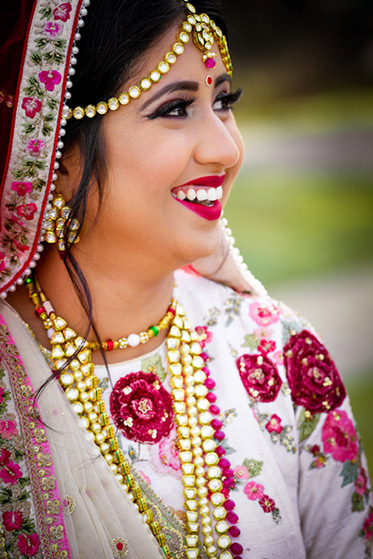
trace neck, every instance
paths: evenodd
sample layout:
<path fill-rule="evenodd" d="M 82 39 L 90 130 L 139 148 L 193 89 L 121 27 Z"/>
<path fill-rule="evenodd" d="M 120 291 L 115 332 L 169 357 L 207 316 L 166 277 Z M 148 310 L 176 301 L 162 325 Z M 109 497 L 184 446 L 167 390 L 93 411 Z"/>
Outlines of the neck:
<path fill-rule="evenodd" d="M 101 342 L 109 339 L 116 340 L 124 336 L 145 330 L 151 325 L 156 325 L 166 312 L 172 296 L 173 280 L 173 273 L 157 273 L 157 269 L 149 264 L 135 267 L 129 258 L 127 266 L 105 267 L 105 258 L 97 259 L 76 250 L 75 256 L 82 270 L 89 287 L 92 300 L 92 318 Z M 47 249 L 37 268 L 37 274 L 43 291 L 54 307 L 56 314 L 64 318 L 70 327 L 89 341 L 97 341 L 92 327 L 89 330 L 89 321 L 86 313 L 55 247 Z M 117 362 L 137 357 L 154 349 L 163 341 L 168 331 L 164 330 L 145 344 L 133 348 L 129 347 L 123 350 L 118 349 L 104 353 L 108 362 Z M 102 353 L 96 350 L 93 354 L 93 362 L 103 363 Z"/>

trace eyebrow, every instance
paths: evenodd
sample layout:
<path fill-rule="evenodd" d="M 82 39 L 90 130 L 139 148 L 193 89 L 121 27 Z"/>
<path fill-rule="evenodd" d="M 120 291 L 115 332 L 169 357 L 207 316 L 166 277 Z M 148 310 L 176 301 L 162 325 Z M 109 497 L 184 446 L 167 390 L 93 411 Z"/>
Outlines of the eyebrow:
<path fill-rule="evenodd" d="M 198 91 L 199 87 L 199 82 L 193 81 L 185 81 L 177 81 L 169 84 L 164 87 L 153 95 L 153 96 L 146 100 L 140 108 L 140 112 L 141 111 L 167 93 L 171 93 L 177 91 L 181 91 L 181 90 L 194 92 Z M 224 73 L 219 76 L 215 79 L 214 87 L 217 87 L 226 81 L 228 81 L 230 85 L 232 81 L 228 74 Z"/>

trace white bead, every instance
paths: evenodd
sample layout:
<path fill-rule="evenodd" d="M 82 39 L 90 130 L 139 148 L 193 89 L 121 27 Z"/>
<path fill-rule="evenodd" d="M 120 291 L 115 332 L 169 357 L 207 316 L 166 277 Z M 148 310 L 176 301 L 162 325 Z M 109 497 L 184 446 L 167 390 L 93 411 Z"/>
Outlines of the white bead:
<path fill-rule="evenodd" d="M 140 343 L 140 337 L 136 334 L 130 334 L 127 339 L 128 345 L 131 347 L 137 347 Z"/>

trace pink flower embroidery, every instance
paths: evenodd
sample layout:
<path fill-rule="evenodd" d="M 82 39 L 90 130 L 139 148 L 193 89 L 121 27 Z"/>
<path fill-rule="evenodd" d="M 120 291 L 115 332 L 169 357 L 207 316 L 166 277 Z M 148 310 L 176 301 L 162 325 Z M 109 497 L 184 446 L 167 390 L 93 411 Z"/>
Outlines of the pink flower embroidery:
<path fill-rule="evenodd" d="M 31 203 L 27 204 L 22 204 L 18 206 L 17 206 L 16 210 L 18 215 L 23 217 L 27 220 L 29 221 L 33 220 L 35 212 L 37 211 L 37 207 L 35 203 Z"/>
<path fill-rule="evenodd" d="M 263 327 L 261 328 L 257 328 L 254 332 L 255 337 L 260 341 L 263 340 L 267 340 L 271 338 L 273 332 L 272 330 L 268 328 Z"/>
<path fill-rule="evenodd" d="M 281 418 L 275 414 L 273 414 L 270 419 L 266 424 L 265 427 L 269 433 L 275 432 L 278 434 L 282 432 L 283 428 L 281 424 Z"/>
<path fill-rule="evenodd" d="M 273 499 L 272 499 L 267 495 L 263 495 L 261 499 L 259 500 L 259 504 L 262 508 L 265 513 L 267 513 L 272 512 L 275 508 L 275 503 Z"/>
<path fill-rule="evenodd" d="M 249 472 L 246 466 L 242 465 L 237 465 L 233 470 L 234 477 L 235 477 L 238 479 L 248 479 L 250 476 Z"/>
<path fill-rule="evenodd" d="M 53 39 L 61 35 L 63 31 L 63 24 L 61 23 L 51 22 L 47 22 L 44 27 L 44 33 L 52 39 Z"/>
<path fill-rule="evenodd" d="M 368 516 L 364 522 L 363 527 L 363 532 L 365 536 L 366 539 L 368 540 L 373 537 L 373 512 L 370 512 Z"/>
<path fill-rule="evenodd" d="M 22 105 L 21 105 L 24 110 L 27 117 L 34 118 L 36 114 L 37 113 L 41 111 L 42 105 L 41 101 L 39 99 L 31 97 L 25 97 L 23 100 Z"/>
<path fill-rule="evenodd" d="M 13 242 L 16 247 L 20 253 L 26 252 L 29 247 L 27 246 L 29 245 L 25 245 L 18 242 L 17 239 L 14 239 Z"/>
<path fill-rule="evenodd" d="M 267 354 L 273 352 L 276 348 L 276 344 L 274 341 L 262 339 L 259 344 L 258 349 L 259 352 L 265 354 Z"/>
<path fill-rule="evenodd" d="M 238 368 L 241 379 L 249 396 L 261 402 L 269 402 L 275 400 L 280 389 L 282 382 L 276 367 L 268 357 L 267 355 L 261 355 L 253 354 L 251 355 L 245 354 L 237 359 L 236 364 Z"/>
<path fill-rule="evenodd" d="M 321 413 L 338 407 L 343 401 L 346 395 L 345 388 L 334 363 L 324 345 L 312 334 L 305 329 L 298 334 L 293 335 L 284 347 L 284 358 L 289 385 L 294 403 L 303 406 L 312 413 Z"/>
<path fill-rule="evenodd" d="M 55 20 L 60 20 L 64 22 L 66 22 L 70 17 L 70 13 L 72 9 L 70 2 L 61 3 L 58 7 L 53 10 L 53 15 Z"/>
<path fill-rule="evenodd" d="M 20 196 L 24 196 L 32 190 L 32 183 L 30 182 L 12 182 L 11 189 L 19 194 Z"/>
<path fill-rule="evenodd" d="M 115 424 L 123 433 L 126 438 L 143 443 L 154 444 L 158 442 L 164 437 L 168 436 L 172 428 L 173 410 L 171 397 L 154 373 L 141 371 L 129 374 L 119 380 L 114 387 L 110 399 L 111 414 Z"/>
<path fill-rule="evenodd" d="M 15 421 L 12 421 L 7 419 L 4 419 L 0 420 L 0 434 L 3 439 L 8 439 L 13 438 L 13 437 L 18 435 L 17 425 Z"/>
<path fill-rule="evenodd" d="M 40 546 L 39 538 L 36 533 L 31 534 L 27 534 L 20 533 L 17 544 L 19 549 L 21 553 L 28 557 L 35 556 Z"/>
<path fill-rule="evenodd" d="M 4 389 L 1 387 L 0 388 L 0 404 L 3 400 Z"/>
<path fill-rule="evenodd" d="M 179 454 L 179 450 L 177 446 L 177 437 L 176 430 L 174 427 L 169 435 L 161 440 L 159 444 L 152 447 L 150 451 L 152 464 L 158 473 L 162 475 L 173 474 L 180 480 L 182 476 Z"/>
<path fill-rule="evenodd" d="M 250 500 L 254 500 L 261 499 L 264 493 L 264 486 L 260 484 L 255 483 L 254 481 L 249 481 L 244 488 L 244 492 Z"/>
<path fill-rule="evenodd" d="M 22 512 L 18 511 L 7 511 L 2 514 L 3 521 L 5 528 L 7 531 L 18 530 L 21 526 L 23 522 L 23 517 Z"/>
<path fill-rule="evenodd" d="M 249 314 L 254 321 L 260 326 L 267 326 L 272 324 L 278 321 L 280 313 L 279 307 L 276 303 L 268 304 L 260 303 L 257 301 L 255 301 L 249 305 Z"/>
<path fill-rule="evenodd" d="M 10 453 L 7 449 L 3 448 L 1 448 L 0 451 L 0 465 L 2 466 L 9 462 L 10 454 Z"/>
<path fill-rule="evenodd" d="M 0 476 L 3 480 L 5 483 L 9 483 L 13 486 L 17 481 L 18 479 L 22 477 L 22 473 L 18 464 L 12 461 L 8 461 L 0 471 Z"/>
<path fill-rule="evenodd" d="M 363 467 L 361 469 L 355 483 L 355 492 L 362 496 L 363 495 L 367 492 L 367 486 L 368 480 L 367 476 L 366 471 Z"/>
<path fill-rule="evenodd" d="M 358 441 L 356 432 L 353 423 L 344 410 L 334 410 L 328 414 L 322 428 L 322 438 L 324 450 L 326 453 L 330 453 L 335 460 L 342 462 L 355 459 L 358 453 Z"/>
<path fill-rule="evenodd" d="M 276 365 L 282 366 L 284 363 L 284 356 L 282 351 L 277 351 L 272 355 L 272 359 Z"/>
<path fill-rule="evenodd" d="M 0 252 L 0 272 L 5 269 L 6 263 L 6 255 L 4 253 Z"/>
<path fill-rule="evenodd" d="M 58 71 L 54 70 L 50 71 L 42 71 L 38 74 L 39 76 L 40 81 L 45 84 L 45 88 L 49 91 L 53 91 L 54 87 L 61 82 L 61 75 Z"/>
<path fill-rule="evenodd" d="M 27 145 L 27 149 L 30 151 L 30 155 L 36 157 L 40 155 L 42 148 L 43 150 L 46 144 L 44 140 L 34 139 L 29 141 Z"/>
<path fill-rule="evenodd" d="M 144 479 L 148 485 L 151 485 L 151 480 L 149 476 L 147 476 L 143 470 L 138 470 L 141 475 Z"/>
<path fill-rule="evenodd" d="M 206 326 L 197 326 L 195 329 L 197 333 L 200 337 L 200 343 L 202 347 L 203 348 L 206 344 L 211 342 L 213 337 L 213 333 L 212 332 L 208 330 Z"/>

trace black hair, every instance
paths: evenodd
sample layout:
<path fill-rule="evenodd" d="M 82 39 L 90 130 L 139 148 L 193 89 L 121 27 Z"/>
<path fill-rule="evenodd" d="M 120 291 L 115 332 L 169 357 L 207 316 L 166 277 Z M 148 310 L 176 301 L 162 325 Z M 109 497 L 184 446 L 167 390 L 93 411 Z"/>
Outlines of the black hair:
<path fill-rule="evenodd" d="M 85 106 L 89 104 L 96 104 L 120 93 L 123 86 L 129 79 L 134 66 L 149 47 L 157 41 L 174 21 L 182 21 L 186 13 L 183 0 L 91 0 L 81 33 L 81 38 L 77 43 L 79 51 L 72 81 L 70 107 Z M 105 172 L 105 147 L 101 133 L 102 120 L 105 116 L 97 115 L 91 119 L 86 117 L 81 120 L 70 119 L 66 125 L 65 148 L 66 155 L 73 146 L 78 145 L 82 160 L 82 173 L 79 184 L 69 204 L 72 210 L 72 217 L 78 218 L 82 227 L 85 217 L 88 195 L 93 184 L 97 185 L 100 203 L 103 197 Z M 89 323 L 87 334 L 91 328 L 99 341 L 98 333 L 92 319 L 92 302 L 88 284 L 80 267 L 71 250 L 72 246 L 66 242 L 67 249 L 64 255 L 64 262 L 72 282 L 78 294 Z M 226 35 L 226 29 L 216 0 L 193 0 L 197 13 L 207 13 Z M 65 172 L 62 159 L 61 172 Z"/>

